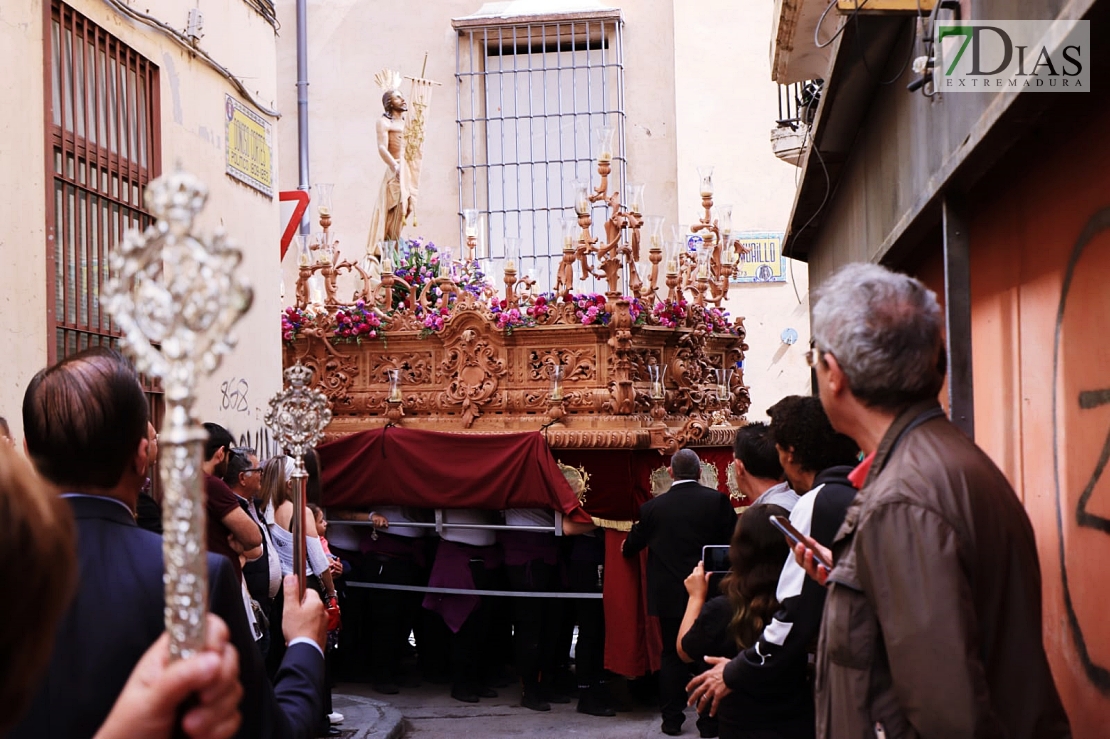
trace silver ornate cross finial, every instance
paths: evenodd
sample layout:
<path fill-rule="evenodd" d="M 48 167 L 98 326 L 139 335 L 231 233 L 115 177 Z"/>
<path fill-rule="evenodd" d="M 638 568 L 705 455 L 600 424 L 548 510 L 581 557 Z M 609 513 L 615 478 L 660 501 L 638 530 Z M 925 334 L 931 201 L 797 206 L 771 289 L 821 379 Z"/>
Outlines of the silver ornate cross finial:
<path fill-rule="evenodd" d="M 288 388 L 272 396 L 269 402 L 271 408 L 264 419 L 265 424 L 272 430 L 274 439 L 295 460 L 295 469 L 291 476 L 294 483 L 292 530 L 294 547 L 293 558 L 293 569 L 298 579 L 299 593 L 303 599 L 305 587 L 305 549 L 304 526 L 305 488 L 308 475 L 302 458 L 322 439 L 325 427 L 330 423 L 332 414 L 325 394 L 310 387 L 314 370 L 298 363 L 283 371 Z"/>
<path fill-rule="evenodd" d="M 178 169 L 151 182 L 145 194 L 146 207 L 157 219 L 144 231 L 130 230 L 109 258 L 112 277 L 102 290 L 102 304 L 122 331 L 123 348 L 134 358 L 138 370 L 161 379 L 166 406 L 165 424 L 160 434 L 160 476 L 164 491 L 163 516 L 165 577 L 165 619 L 173 657 L 187 657 L 203 648 L 207 592 L 204 489 L 201 470 L 202 450 L 207 434 L 192 414 L 198 376 L 211 373 L 235 343 L 229 331 L 251 305 L 252 289 L 234 273 L 243 256 L 219 231 L 209 239 L 193 236 L 194 221 L 207 200 L 207 189 L 195 176 Z"/>

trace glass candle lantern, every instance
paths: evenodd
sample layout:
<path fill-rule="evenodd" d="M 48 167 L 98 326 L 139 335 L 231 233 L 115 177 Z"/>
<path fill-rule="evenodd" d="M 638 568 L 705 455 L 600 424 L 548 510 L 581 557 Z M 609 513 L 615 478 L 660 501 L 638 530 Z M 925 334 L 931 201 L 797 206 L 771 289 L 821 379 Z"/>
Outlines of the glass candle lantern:
<path fill-rule="evenodd" d="M 577 217 L 567 216 L 562 220 L 563 248 L 564 251 L 572 251 L 576 249 L 576 242 L 578 241 L 581 229 L 578 223 Z"/>
<path fill-rule="evenodd" d="M 685 250 L 685 241 L 674 240 L 670 242 L 667 256 L 666 271 L 668 275 L 677 275 L 679 262 Z"/>
<path fill-rule="evenodd" d="M 598 162 L 603 163 L 607 163 L 612 161 L 614 148 L 613 141 L 615 129 L 610 126 L 605 126 L 594 130 L 594 134 L 597 151 Z"/>
<path fill-rule="evenodd" d="M 309 292 L 309 301 L 312 305 L 323 306 L 325 301 L 324 281 L 322 275 L 316 274 L 311 277 L 307 281 Z"/>
<path fill-rule="evenodd" d="M 316 183 L 314 186 L 318 217 L 323 218 L 329 218 L 332 211 L 332 200 L 335 185 L 332 183 Z"/>
<path fill-rule="evenodd" d="M 310 237 L 305 234 L 295 234 L 294 239 L 298 256 L 298 264 L 301 266 L 309 266 L 313 263 L 314 259 L 310 246 Z"/>
<path fill-rule="evenodd" d="M 722 244 L 726 243 L 732 231 L 732 205 L 721 205 L 716 208 L 717 214 L 718 227 L 721 233 L 722 240 Z"/>
<path fill-rule="evenodd" d="M 520 239 L 516 237 L 510 237 L 506 236 L 504 240 L 505 244 L 505 261 L 504 270 L 509 271 L 516 272 L 520 256 Z"/>
<path fill-rule="evenodd" d="M 551 382 L 550 399 L 554 401 L 562 401 L 564 396 L 563 385 L 565 371 L 565 366 L 561 364 L 551 364 L 549 367 L 549 375 Z"/>
<path fill-rule="evenodd" d="M 661 249 L 663 241 L 662 236 L 664 218 L 660 216 L 645 216 L 644 220 L 644 224 L 648 238 L 647 242 L 651 250 Z"/>
<path fill-rule="evenodd" d="M 709 268 L 711 252 L 711 247 L 709 243 L 703 241 L 699 246 L 696 259 L 697 263 L 697 270 L 696 275 L 698 279 L 709 278 Z"/>
<path fill-rule="evenodd" d="M 464 209 L 462 212 L 464 224 L 464 234 L 467 239 L 477 237 L 478 231 L 478 218 L 479 212 L 475 209 Z"/>
<path fill-rule="evenodd" d="M 633 213 L 640 214 L 644 212 L 644 197 L 645 185 L 640 183 L 630 183 L 626 185 L 626 194 L 628 199 L 627 206 L 628 210 Z"/>
<path fill-rule="evenodd" d="M 589 214 L 591 205 L 589 199 L 589 182 L 582 180 L 576 180 L 572 182 L 572 186 L 574 193 L 574 207 L 576 214 L 580 216 Z"/>
<path fill-rule="evenodd" d="M 400 370 L 396 369 L 388 369 L 389 385 L 389 391 L 388 400 L 391 402 L 402 402 L 402 395 L 400 385 Z"/>
<path fill-rule="evenodd" d="M 714 370 L 716 383 L 715 392 L 717 400 L 722 402 L 726 402 L 730 399 L 731 393 L 730 385 L 733 369 L 718 369 Z"/>
<path fill-rule="evenodd" d="M 438 272 L 439 276 L 450 279 L 453 277 L 452 272 L 453 261 L 452 260 L 453 255 L 450 247 L 445 248 L 441 248 L 439 252 Z"/>
<path fill-rule="evenodd" d="M 709 198 L 714 194 L 713 175 L 714 167 L 710 166 L 697 167 L 699 179 L 699 193 L 702 198 Z"/>
<path fill-rule="evenodd" d="M 657 364 L 647 365 L 650 384 L 650 397 L 654 400 L 659 400 L 664 398 L 664 381 L 666 373 L 666 367 Z"/>

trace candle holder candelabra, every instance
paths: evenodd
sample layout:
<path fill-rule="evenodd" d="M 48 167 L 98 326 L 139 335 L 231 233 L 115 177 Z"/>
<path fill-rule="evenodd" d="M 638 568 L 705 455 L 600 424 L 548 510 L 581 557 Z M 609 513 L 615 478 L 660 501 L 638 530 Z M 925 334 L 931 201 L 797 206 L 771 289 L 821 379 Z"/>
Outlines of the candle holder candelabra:
<path fill-rule="evenodd" d="M 145 205 L 157 220 L 143 232 L 128 231 L 118 249 L 109 254 L 112 277 L 102 290 L 102 303 L 122 332 L 122 347 L 133 357 L 140 372 L 159 378 L 164 392 L 165 422 L 160 434 L 159 472 L 163 488 L 163 535 L 165 626 L 170 636 L 170 658 L 186 658 L 204 649 L 208 592 L 203 479 L 200 472 L 203 446 L 208 434 L 193 414 L 198 378 L 215 370 L 235 342 L 230 330 L 252 304 L 252 289 L 235 274 L 243 253 L 230 245 L 220 231 L 210 239 L 193 236 L 194 221 L 207 200 L 207 189 L 196 177 L 179 170 L 152 181 L 145 194 Z"/>
<path fill-rule="evenodd" d="M 330 423 L 332 415 L 327 398 L 324 394 L 310 387 L 314 370 L 299 363 L 285 369 L 284 377 L 289 386 L 269 400 L 270 409 L 263 421 L 270 428 L 274 439 L 294 461 L 294 470 L 291 476 L 293 484 L 293 515 L 292 520 L 293 552 L 293 569 L 297 579 L 299 597 L 303 598 L 306 586 L 306 550 L 304 513 L 306 502 L 305 491 L 308 474 L 304 465 L 304 457 L 322 439 L 324 428 Z"/>

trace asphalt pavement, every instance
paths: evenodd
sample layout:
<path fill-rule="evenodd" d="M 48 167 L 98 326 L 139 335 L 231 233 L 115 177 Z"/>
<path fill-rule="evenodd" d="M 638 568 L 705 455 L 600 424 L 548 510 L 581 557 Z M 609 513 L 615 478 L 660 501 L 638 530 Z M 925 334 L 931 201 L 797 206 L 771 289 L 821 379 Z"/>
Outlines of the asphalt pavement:
<path fill-rule="evenodd" d="M 403 689 L 398 695 L 384 696 L 373 692 L 368 684 L 342 683 L 333 690 L 335 708 L 348 716 L 341 728 L 350 739 L 440 739 L 468 738 L 495 739 L 528 736 L 537 739 L 572 736 L 611 739 L 663 739 L 658 710 L 640 706 L 612 717 L 596 717 L 577 713 L 575 700 L 568 704 L 553 704 L 551 712 L 535 712 L 519 706 L 520 696 L 519 687 L 498 688 L 499 697 L 471 704 L 451 699 L 449 685 L 425 684 L 419 688 Z M 698 737 L 693 714 L 688 708 L 683 736 Z M 361 721 L 372 721 L 373 726 L 360 726 Z"/>

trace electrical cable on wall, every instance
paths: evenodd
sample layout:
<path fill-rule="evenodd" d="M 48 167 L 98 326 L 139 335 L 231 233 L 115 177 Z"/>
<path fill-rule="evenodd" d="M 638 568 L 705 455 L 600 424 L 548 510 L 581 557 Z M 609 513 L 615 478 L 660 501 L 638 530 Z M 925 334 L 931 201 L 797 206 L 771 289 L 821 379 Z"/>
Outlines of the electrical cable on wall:
<path fill-rule="evenodd" d="M 826 166 L 814 139 L 809 140 L 814 153 L 817 157 L 823 171 L 826 186 L 824 195 L 820 204 L 803 226 L 794 233 L 784 252 L 785 257 L 790 258 L 789 253 L 793 247 L 794 241 L 814 220 L 824 208 L 831 192 L 831 180 Z M 791 281 L 798 303 L 802 303 L 793 274 L 793 259 L 789 264 Z M 810 108 L 815 100 L 819 100 L 821 96 L 814 94 L 806 105 L 805 119 L 809 119 Z M 804 153 L 806 143 L 812 124 L 807 124 L 801 147 Z M 801 169 L 796 174 L 796 187 L 800 186 L 798 179 L 801 175 Z"/>
<path fill-rule="evenodd" d="M 917 28 L 917 22 L 923 18 L 921 9 L 920 0 L 916 0 L 917 12 L 915 17 L 914 26 L 911 30 L 909 47 L 903 65 L 895 75 L 889 79 L 883 80 L 872 70 L 867 60 L 865 47 L 862 42 L 859 27 L 858 14 L 854 14 L 856 29 L 855 41 L 858 53 L 868 74 L 882 86 L 888 86 L 898 81 L 912 62 L 918 37 Z"/>
<path fill-rule="evenodd" d="M 103 0 L 112 8 L 125 15 L 145 24 L 160 30 L 188 51 L 198 57 L 231 83 L 236 90 L 247 99 L 261 112 L 274 118 L 281 118 L 280 113 L 259 101 L 242 83 L 237 77 L 203 50 L 193 44 L 188 37 L 181 33 L 171 26 L 147 14 L 134 9 L 118 0 Z"/>
<path fill-rule="evenodd" d="M 837 4 L 838 0 L 830 0 L 830 2 L 819 18 L 814 31 L 814 44 L 819 49 L 824 49 L 830 45 L 843 33 L 849 22 L 857 17 L 861 8 L 867 4 L 868 0 L 857 1 L 852 13 L 847 20 L 834 34 L 831 38 L 824 42 L 819 41 L 819 32 L 828 14 Z"/>

